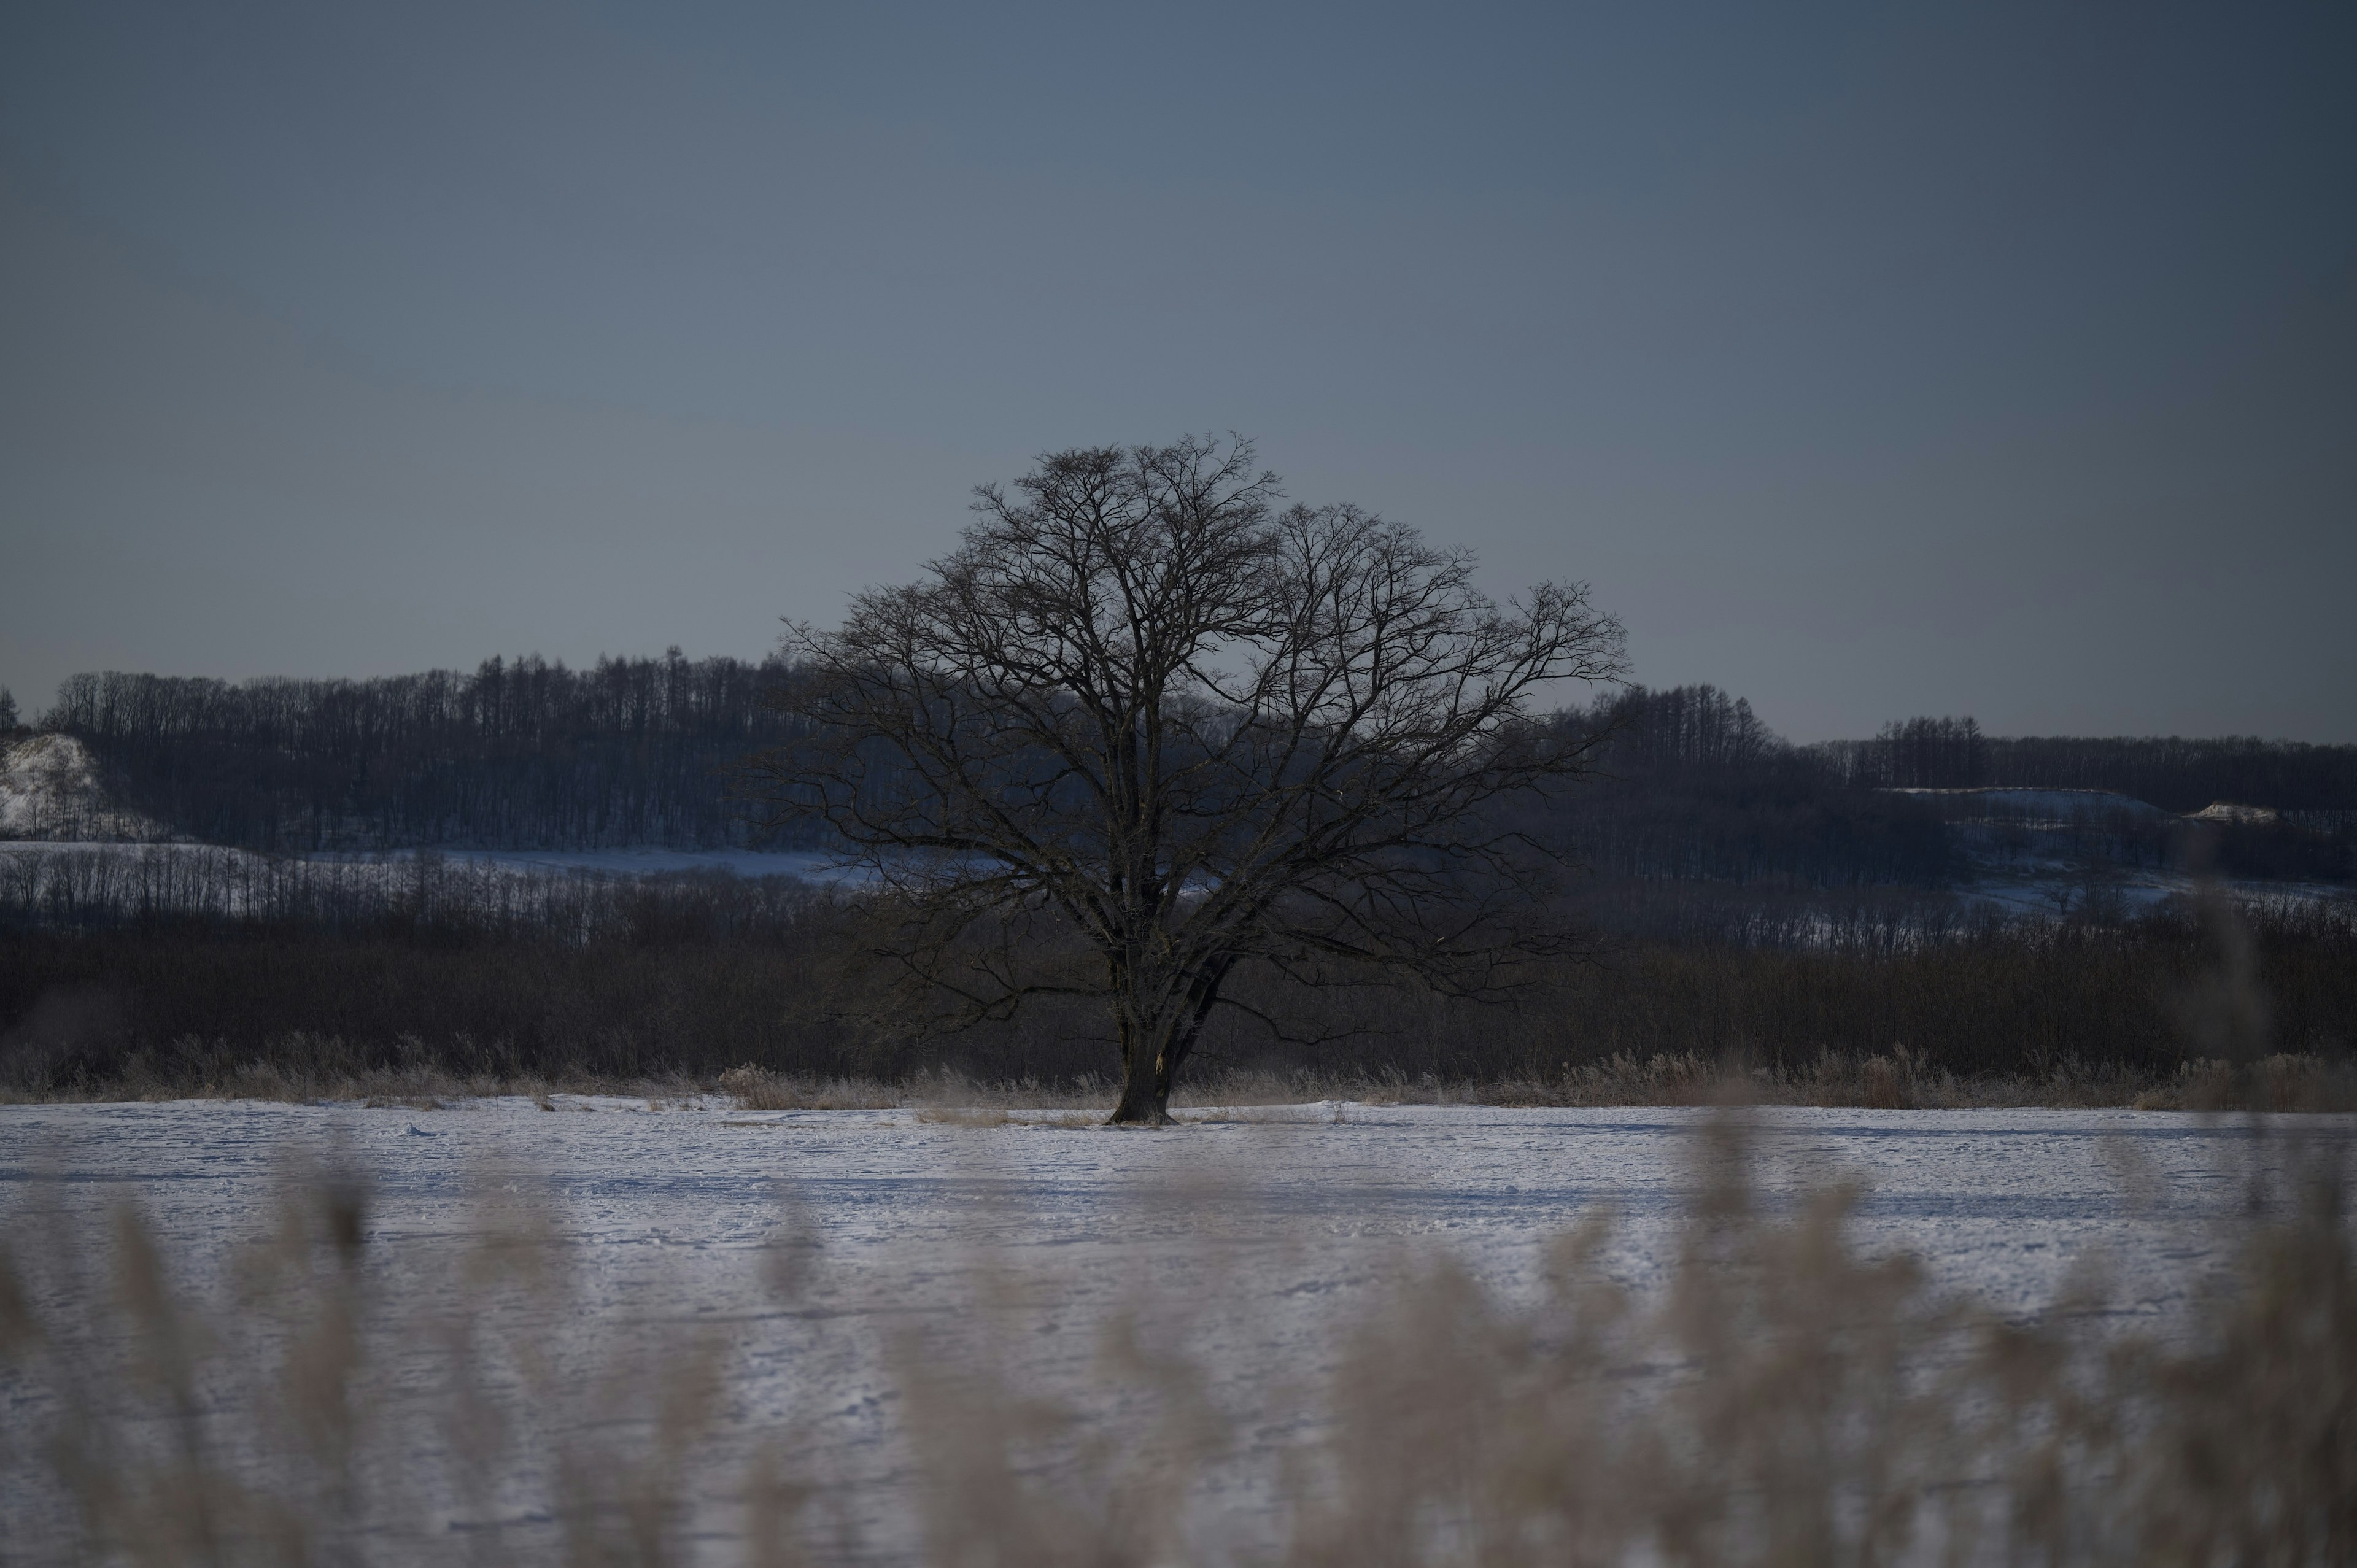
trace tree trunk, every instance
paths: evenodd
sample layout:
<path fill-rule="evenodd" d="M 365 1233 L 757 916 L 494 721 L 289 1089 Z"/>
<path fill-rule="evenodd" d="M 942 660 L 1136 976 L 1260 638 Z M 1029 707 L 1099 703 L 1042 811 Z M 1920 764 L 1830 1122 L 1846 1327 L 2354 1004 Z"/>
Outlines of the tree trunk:
<path fill-rule="evenodd" d="M 1121 1097 L 1108 1119 L 1108 1124 L 1162 1126 L 1170 1123 L 1168 1109 L 1171 1074 L 1165 1069 L 1168 1058 L 1162 1053 L 1141 1051 L 1133 1056 L 1125 1071 Z"/>
<path fill-rule="evenodd" d="M 1167 996 L 1133 994 L 1115 998 L 1124 1079 L 1119 1101 L 1109 1119 L 1109 1124 L 1168 1125 L 1168 1103 L 1177 1064 L 1173 1045 L 1175 1004 Z"/>
<path fill-rule="evenodd" d="M 1168 1004 L 1127 954 L 1108 957 L 1109 978 L 1123 1076 L 1121 1095 L 1107 1124 L 1167 1125 L 1168 1076 L 1161 1071 L 1161 1045 L 1167 1035 L 1163 1015 Z"/>
<path fill-rule="evenodd" d="M 1162 998 L 1154 1014 L 1143 1016 L 1123 998 L 1117 1000 L 1124 1072 L 1122 1093 L 1107 1124 L 1169 1125 L 1168 1107 L 1178 1069 L 1189 1055 L 1217 999 L 1218 991 L 1233 960 L 1222 958 L 1203 968 L 1188 984 L 1183 1000 Z"/>

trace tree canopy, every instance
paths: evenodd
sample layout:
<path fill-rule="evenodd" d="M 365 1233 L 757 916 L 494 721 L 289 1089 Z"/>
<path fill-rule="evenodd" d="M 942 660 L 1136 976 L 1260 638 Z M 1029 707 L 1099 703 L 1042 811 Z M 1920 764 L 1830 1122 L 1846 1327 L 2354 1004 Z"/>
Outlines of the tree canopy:
<path fill-rule="evenodd" d="M 1358 966 L 1455 991 L 1494 984 L 1502 961 L 1562 940 L 1531 918 L 1531 889 L 1550 856 L 1501 806 L 1581 773 L 1591 743 L 1537 720 L 1537 704 L 1565 681 L 1616 682 L 1623 672 L 1622 631 L 1579 585 L 1542 585 L 1503 604 L 1476 587 L 1473 557 L 1350 505 L 1289 506 L 1247 442 L 1187 438 L 1170 446 L 1060 451 L 1008 488 L 983 487 L 961 543 L 911 584 L 859 594 L 838 629 L 789 628 L 795 673 L 772 698 L 799 721 L 797 739 L 758 755 L 745 777 L 778 819 L 812 819 L 898 898 L 892 952 L 979 1017 L 1043 994 L 1102 996 L 1109 1004 L 1124 1083 L 1114 1122 L 1164 1122 L 1173 1082 L 1238 964 L 1265 963 L 1313 982 Z M 1078 940 L 1087 968 L 1046 962 L 1049 927 Z"/>

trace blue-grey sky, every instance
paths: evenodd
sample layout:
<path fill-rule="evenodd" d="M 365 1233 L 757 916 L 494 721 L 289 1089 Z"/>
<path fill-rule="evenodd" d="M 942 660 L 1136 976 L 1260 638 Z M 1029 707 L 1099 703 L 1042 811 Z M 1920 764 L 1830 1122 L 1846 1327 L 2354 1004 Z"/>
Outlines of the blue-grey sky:
<path fill-rule="evenodd" d="M 1860 734 L 1910 713 L 1973 713 L 1996 733 L 2244 733 L 2357 742 L 2357 9 L 2345 5 L 135 5 L 20 0 L 0 10 L 0 681 L 37 709 L 73 670 L 364 675 L 519 653 L 763 652 L 781 614 L 828 620 L 853 589 L 909 576 L 963 524 L 966 491 L 1050 447 L 1242 430 L 1305 501 L 1353 499 L 1479 550 L 1491 587 L 1583 577 L 1628 624 L 1639 679 L 1717 682 L 1797 740 Z"/>

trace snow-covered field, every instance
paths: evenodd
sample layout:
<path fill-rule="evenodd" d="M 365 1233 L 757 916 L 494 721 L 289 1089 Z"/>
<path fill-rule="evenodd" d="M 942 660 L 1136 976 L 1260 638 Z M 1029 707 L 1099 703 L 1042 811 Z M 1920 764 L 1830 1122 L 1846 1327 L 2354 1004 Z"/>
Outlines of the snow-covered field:
<path fill-rule="evenodd" d="M 587 1387 L 616 1340 L 713 1328 L 728 1343 L 717 1474 L 736 1475 L 764 1433 L 783 1432 L 841 1482 L 836 1499 L 872 1541 L 906 1540 L 910 1468 L 894 1428 L 902 1391 L 891 1355 L 957 1359 L 987 1330 L 1012 1387 L 1048 1391 L 1086 1375 L 1102 1328 L 1134 1309 L 1209 1371 L 1213 1397 L 1239 1408 L 1330 1366 L 1341 1329 L 1415 1261 L 1443 1249 L 1507 1295 L 1534 1290 L 1547 1242 L 1600 1208 L 1620 1219 L 1603 1266 L 1639 1291 L 1659 1285 L 1672 1265 L 1676 1220 L 1703 1183 L 1701 1112 L 1315 1105 L 1202 1113 L 1202 1122 L 1163 1132 L 1097 1129 L 1043 1114 L 1035 1124 L 964 1125 L 903 1111 L 778 1112 L 559 1097 L 554 1113 L 520 1099 L 433 1110 L 206 1102 L 0 1107 L 0 1233 L 23 1228 L 38 1204 L 60 1205 L 68 1233 L 98 1236 L 115 1205 L 141 1207 L 190 1292 L 224 1300 L 241 1249 L 267 1235 L 284 1174 L 303 1165 L 352 1171 L 370 1191 L 362 1253 L 388 1321 L 425 1322 L 467 1314 L 457 1260 L 522 1210 L 557 1240 L 569 1290 L 549 1297 L 534 1337 Z M 2101 1265 L 2103 1312 L 2168 1336 L 2232 1260 L 2249 1177 L 2285 1151 L 2242 1122 L 2130 1112 L 1774 1110 L 1745 1112 L 1753 1186 L 1771 1211 L 1835 1180 L 1864 1184 L 1852 1231 L 1865 1251 L 1920 1253 L 1941 1289 L 1972 1292 L 2007 1316 L 2043 1313 L 2076 1272 Z M 444 1498 L 447 1529 L 499 1525 L 523 1545 L 547 1523 L 512 1492 L 483 1503 L 481 1518 Z M 2357 1118 L 2287 1118 L 2310 1144 L 2357 1149 Z M 1284 1422 L 1246 1424 L 1241 1464 L 1288 1439 Z M 801 1289 L 780 1294 L 781 1262 L 807 1275 Z M 1231 1526 L 1250 1535 L 1251 1507 L 1239 1497 Z M 603 1420 L 587 1402 L 558 1420 Z"/>
<path fill-rule="evenodd" d="M 767 1236 L 791 1196 L 844 1268 L 843 1288 L 873 1287 L 899 1301 L 908 1269 L 946 1288 L 945 1259 L 963 1248 L 1017 1260 L 1043 1249 L 1085 1264 L 1152 1256 L 1203 1234 L 1283 1244 L 1251 1271 L 1253 1293 L 1332 1294 L 1394 1242 L 1440 1240 L 1498 1278 L 1516 1278 L 1538 1245 L 1602 1203 L 1625 1221 L 1627 1277 L 1641 1283 L 1662 1264 L 1645 1239 L 1681 1212 L 1695 1188 L 1694 1129 L 1708 1113 L 1684 1109 L 1530 1109 L 1340 1103 L 1184 1112 L 1205 1121 L 1162 1132 L 1100 1128 L 1061 1112 L 1022 1113 L 1008 1126 L 932 1121 L 911 1110 L 761 1112 L 694 1104 L 559 1096 L 553 1114 L 521 1098 L 457 1103 L 444 1111 L 206 1101 L 0 1107 L 0 1218 L 13 1213 L 38 1176 L 57 1175 L 82 1203 L 135 1197 L 167 1239 L 211 1254 L 264 1224 L 276 1174 L 295 1154 L 349 1160 L 376 1195 L 371 1230 L 391 1255 L 455 1223 L 480 1181 L 544 1185 L 565 1234 L 602 1268 L 619 1268 L 647 1251 L 673 1253 L 686 1296 L 721 1288 L 731 1257 Z M 2137 1314 L 2164 1314 L 2179 1302 L 2240 1203 L 2249 1130 L 2240 1120 L 2127 1111 L 1883 1112 L 1779 1107 L 1749 1111 L 1756 1188 L 1773 1201 L 1846 1178 L 1865 1185 L 1857 1233 L 1867 1247 L 1920 1251 L 1942 1277 L 2019 1313 L 2038 1310 L 2072 1262 L 2100 1248 Z M 2357 1139 L 2357 1118 L 2278 1118 L 2334 1139 Z"/>

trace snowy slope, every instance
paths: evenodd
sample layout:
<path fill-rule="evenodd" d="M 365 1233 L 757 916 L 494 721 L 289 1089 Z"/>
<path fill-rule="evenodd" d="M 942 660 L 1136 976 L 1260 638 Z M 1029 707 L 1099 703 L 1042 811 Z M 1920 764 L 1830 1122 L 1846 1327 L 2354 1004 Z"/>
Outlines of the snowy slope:
<path fill-rule="evenodd" d="M 95 761 L 82 743 L 71 736 L 41 734 L 0 746 L 0 840 L 145 841 L 167 836 L 158 825 L 110 801 Z"/>

